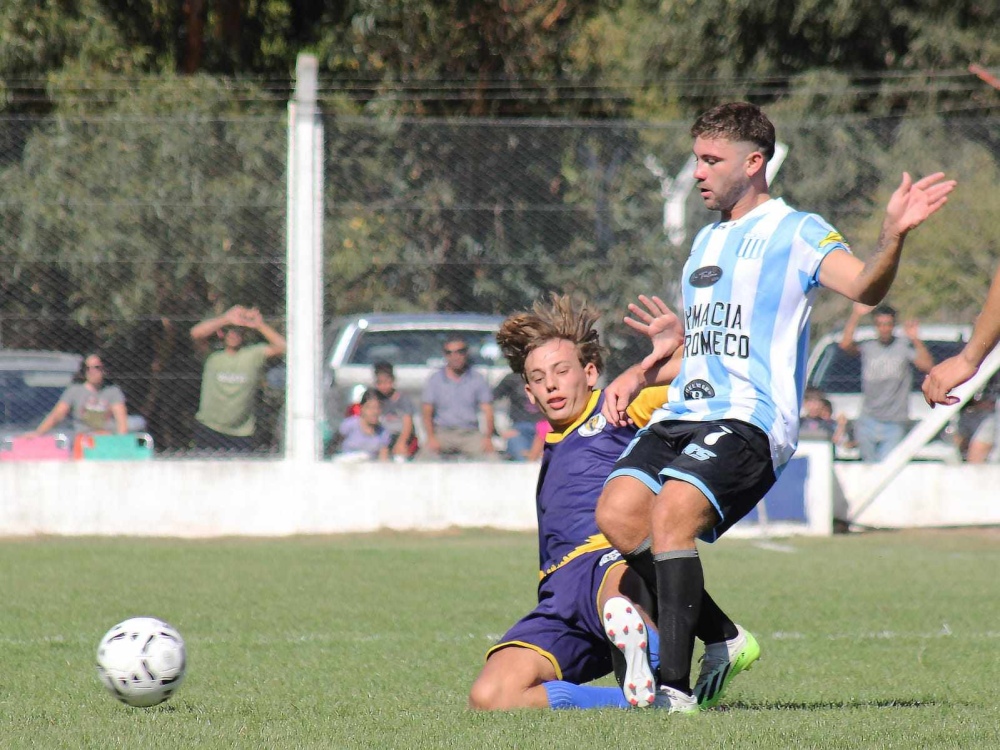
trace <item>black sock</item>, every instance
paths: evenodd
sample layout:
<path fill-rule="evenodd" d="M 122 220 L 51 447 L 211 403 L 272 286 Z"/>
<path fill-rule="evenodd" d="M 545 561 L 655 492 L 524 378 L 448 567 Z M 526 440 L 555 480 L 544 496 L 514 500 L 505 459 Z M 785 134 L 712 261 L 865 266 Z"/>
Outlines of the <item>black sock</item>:
<path fill-rule="evenodd" d="M 714 601 L 708 593 L 703 588 L 700 612 L 695 632 L 697 638 L 707 644 L 725 641 L 736 637 L 738 633 L 736 625 Z"/>
<path fill-rule="evenodd" d="M 659 603 L 658 620 L 660 643 L 660 683 L 691 694 L 690 674 L 696 627 L 703 597 L 704 581 L 703 572 L 696 548 L 658 553 L 654 555 Z"/>
<path fill-rule="evenodd" d="M 651 545 L 651 539 L 647 538 L 635 549 L 630 552 L 622 554 L 629 568 L 637 574 L 645 584 L 645 588 L 650 600 L 639 603 L 649 614 L 651 618 L 657 618 L 657 580 Z"/>

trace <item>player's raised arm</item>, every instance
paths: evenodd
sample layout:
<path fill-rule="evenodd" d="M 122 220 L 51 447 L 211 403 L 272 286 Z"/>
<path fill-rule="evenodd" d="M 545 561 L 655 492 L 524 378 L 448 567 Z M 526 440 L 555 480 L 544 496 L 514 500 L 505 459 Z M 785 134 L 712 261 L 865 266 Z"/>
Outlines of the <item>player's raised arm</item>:
<path fill-rule="evenodd" d="M 966 382 L 977 373 L 985 357 L 990 353 L 1000 340 L 1000 268 L 998 268 L 990 287 L 983 309 L 977 319 L 970 340 L 960 353 L 940 363 L 932 368 L 925 379 L 922 388 L 926 402 L 933 407 L 937 404 L 953 404 L 958 402 L 958 397 L 948 394 L 952 389 Z"/>
<path fill-rule="evenodd" d="M 957 185 L 956 180 L 946 180 L 944 173 L 937 172 L 914 182 L 908 173 L 903 173 L 902 181 L 889 200 L 877 245 L 871 257 L 864 262 L 844 250 L 833 250 L 823 262 L 820 269 L 820 284 L 850 299 L 870 305 L 876 304 L 884 298 L 895 277 L 906 235 L 925 221 L 947 202 L 947 197 Z"/>

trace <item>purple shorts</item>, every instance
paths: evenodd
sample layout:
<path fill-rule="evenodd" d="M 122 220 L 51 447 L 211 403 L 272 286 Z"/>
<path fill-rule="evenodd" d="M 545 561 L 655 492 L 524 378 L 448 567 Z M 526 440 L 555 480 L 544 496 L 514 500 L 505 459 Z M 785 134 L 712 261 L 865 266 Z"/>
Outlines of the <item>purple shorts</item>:
<path fill-rule="evenodd" d="M 531 649 L 548 659 L 555 669 L 558 679 L 581 685 L 612 672 L 611 647 L 604 632 L 599 609 L 600 593 L 610 569 L 625 563 L 618 551 L 608 547 L 584 553 L 559 567 L 540 582 L 538 590 L 539 605 L 510 628 L 500 641 L 487 652 L 487 658 L 498 650 L 513 646 Z"/>

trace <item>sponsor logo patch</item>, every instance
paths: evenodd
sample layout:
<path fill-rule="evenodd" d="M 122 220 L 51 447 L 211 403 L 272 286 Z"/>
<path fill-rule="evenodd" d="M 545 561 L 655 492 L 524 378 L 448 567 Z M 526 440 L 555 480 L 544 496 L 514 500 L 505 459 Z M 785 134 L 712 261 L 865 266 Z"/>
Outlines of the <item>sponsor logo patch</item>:
<path fill-rule="evenodd" d="M 695 270 L 689 277 L 689 283 L 693 286 L 699 288 L 707 287 L 715 284 L 722 278 L 723 272 L 721 267 L 712 265 L 714 266 L 705 266 Z"/>
<path fill-rule="evenodd" d="M 699 461 L 705 461 L 716 457 L 715 453 L 699 445 L 693 443 L 686 446 L 682 453 L 691 457 Z"/>
<path fill-rule="evenodd" d="M 689 399 L 698 400 L 706 398 L 711 398 L 716 395 L 713 387 L 706 381 L 700 379 L 696 379 L 686 384 L 683 390 L 684 398 Z"/>
<path fill-rule="evenodd" d="M 621 559 L 621 554 L 618 550 L 614 550 L 603 555 L 599 562 L 598 567 L 602 567 L 610 563 Z"/>

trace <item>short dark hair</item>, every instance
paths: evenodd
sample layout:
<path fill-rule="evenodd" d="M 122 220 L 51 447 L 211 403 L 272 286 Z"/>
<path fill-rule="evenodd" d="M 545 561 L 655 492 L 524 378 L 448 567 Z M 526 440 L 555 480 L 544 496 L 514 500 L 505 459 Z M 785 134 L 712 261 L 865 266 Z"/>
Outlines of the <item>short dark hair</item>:
<path fill-rule="evenodd" d="M 373 368 L 375 376 L 385 374 L 390 377 L 394 377 L 394 369 L 392 364 L 387 361 L 379 361 L 374 363 Z"/>
<path fill-rule="evenodd" d="M 873 309 L 872 316 L 881 316 L 885 315 L 893 317 L 895 319 L 897 316 L 897 310 L 888 304 L 881 304 Z"/>
<path fill-rule="evenodd" d="M 702 137 L 710 139 L 723 138 L 727 140 L 754 143 L 768 162 L 774 156 L 776 138 L 774 126 L 771 122 L 757 106 L 747 102 L 730 102 L 715 107 L 705 112 L 698 117 L 691 129 L 691 136 L 695 138 Z"/>
<path fill-rule="evenodd" d="M 371 389 L 366 389 L 359 400 L 359 404 L 363 405 L 370 401 L 374 399 L 378 399 L 378 394 L 375 390 Z"/>

